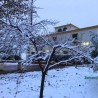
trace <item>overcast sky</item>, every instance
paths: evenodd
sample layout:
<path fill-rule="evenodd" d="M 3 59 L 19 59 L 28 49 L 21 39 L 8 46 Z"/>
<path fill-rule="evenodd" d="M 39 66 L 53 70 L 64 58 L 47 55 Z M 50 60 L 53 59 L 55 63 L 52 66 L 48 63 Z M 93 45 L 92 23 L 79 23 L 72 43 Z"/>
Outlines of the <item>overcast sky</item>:
<path fill-rule="evenodd" d="M 41 18 L 46 19 L 58 20 L 59 22 L 58 26 L 59 25 L 63 25 L 69 23 L 71 23 L 79 27 L 86 27 L 96 25 L 98 25 L 98 0 L 37 0 L 36 3 L 36 5 L 42 8 L 44 8 L 38 11 L 38 12 Z"/>

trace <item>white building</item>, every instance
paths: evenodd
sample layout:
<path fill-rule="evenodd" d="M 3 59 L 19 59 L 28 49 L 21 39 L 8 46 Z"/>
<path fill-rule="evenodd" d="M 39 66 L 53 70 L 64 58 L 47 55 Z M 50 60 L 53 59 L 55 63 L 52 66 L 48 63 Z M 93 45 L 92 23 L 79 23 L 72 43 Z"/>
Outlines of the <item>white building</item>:
<path fill-rule="evenodd" d="M 58 44 L 65 43 L 65 41 L 70 40 L 74 38 L 79 41 L 83 43 L 80 44 L 86 46 L 86 45 L 90 45 L 91 41 L 91 35 L 94 34 L 98 34 L 98 25 L 89 27 L 81 28 L 78 27 L 72 24 L 68 24 L 66 25 L 55 27 L 55 31 L 52 33 L 46 36 L 48 37 L 50 41 L 55 42 L 53 43 Z"/>

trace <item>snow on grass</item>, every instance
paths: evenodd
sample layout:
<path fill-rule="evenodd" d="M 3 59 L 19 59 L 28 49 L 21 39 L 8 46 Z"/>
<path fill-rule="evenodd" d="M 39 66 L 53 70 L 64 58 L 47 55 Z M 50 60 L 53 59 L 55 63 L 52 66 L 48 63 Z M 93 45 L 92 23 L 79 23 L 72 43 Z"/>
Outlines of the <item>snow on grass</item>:
<path fill-rule="evenodd" d="M 44 94 L 44 98 L 98 98 L 98 73 L 93 73 L 93 71 L 92 69 L 84 68 L 77 68 L 77 69 L 73 67 L 68 67 L 70 68 L 58 69 L 54 70 L 50 70 L 47 75 L 45 85 Z M 18 74 L 14 74 L 0 75 L 0 98 L 39 98 L 39 91 L 41 76 L 41 72 L 27 72 L 29 73 Z M 17 82 L 19 83 L 18 88 L 17 87 Z M 93 77 L 95 78 L 91 79 L 89 79 Z M 19 78 L 19 81 L 16 80 Z M 18 91 L 17 95 L 16 92 L 16 91 Z"/>

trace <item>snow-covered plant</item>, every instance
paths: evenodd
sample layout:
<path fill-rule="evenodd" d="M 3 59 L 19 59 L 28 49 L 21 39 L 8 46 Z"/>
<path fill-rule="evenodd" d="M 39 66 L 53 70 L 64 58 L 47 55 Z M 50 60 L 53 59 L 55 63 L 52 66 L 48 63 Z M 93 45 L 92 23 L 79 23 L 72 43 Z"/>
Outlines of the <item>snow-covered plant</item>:
<path fill-rule="evenodd" d="M 98 34 L 92 34 L 94 35 L 90 35 L 92 36 L 91 40 L 92 44 L 93 47 L 97 49 L 95 50 L 98 50 Z"/>
<path fill-rule="evenodd" d="M 0 3 L 0 34 L 1 38 L 0 49 L 10 53 L 10 52 L 13 53 L 13 50 L 15 54 L 20 54 L 22 50 L 21 50 L 23 46 L 28 46 L 29 44 L 32 45 L 36 52 L 38 49 L 42 49 L 43 45 L 46 45 L 42 43 L 44 43 L 48 44 L 43 35 L 43 38 L 42 35 L 47 33 L 47 29 L 46 31 L 47 25 L 52 25 L 56 23 L 57 22 L 46 20 L 40 20 L 39 16 L 38 15 L 36 10 L 39 8 L 34 5 L 35 0 L 1 0 Z"/>
<path fill-rule="evenodd" d="M 64 44 L 62 44 L 56 45 L 52 47 L 52 51 L 50 53 L 46 53 L 41 51 L 40 52 L 36 52 L 35 54 L 28 58 L 24 64 L 24 65 L 28 64 L 32 64 L 30 63 L 34 64 L 32 62 L 38 61 L 37 62 L 38 64 L 42 73 L 41 87 L 40 90 L 40 97 L 38 98 L 43 98 L 44 83 L 46 75 L 47 75 L 48 71 L 56 66 L 69 63 L 70 62 L 72 62 L 72 65 L 73 64 L 72 60 L 73 62 L 73 60 L 82 62 L 83 58 L 85 58 L 91 63 L 93 63 L 93 59 L 91 58 L 87 55 L 81 51 L 76 50 L 76 46 L 73 46 L 71 45 L 73 41 L 68 41 Z M 63 59 L 59 61 L 58 62 L 54 61 L 54 55 L 59 54 L 59 53 L 61 50 L 62 49 L 66 49 L 72 53 L 73 54 L 70 58 L 66 59 Z M 42 62 L 43 61 L 45 62 L 44 66 Z"/>
<path fill-rule="evenodd" d="M 27 18 L 28 17 L 24 17 L 24 16 L 27 12 L 28 8 L 26 3 L 24 2 L 28 0 L 1 0 L 0 3 L 0 39 L 1 39 L 0 43 L 1 41 L 0 45 L 0 47 L 1 45 L 0 50 L 5 52 L 6 53 L 10 54 L 11 53 L 13 54 L 14 53 L 18 55 L 19 55 L 19 51 L 21 51 L 21 45 L 23 45 L 26 38 L 25 37 L 22 33 L 19 27 L 19 24 Z"/>
<path fill-rule="evenodd" d="M 46 60 L 47 56 L 51 56 L 51 54 L 46 54 L 48 55 L 39 52 L 45 45 L 49 45 L 51 46 L 45 38 L 44 35 L 48 34 L 47 33 L 47 25 L 53 25 L 57 22 L 53 21 L 45 20 L 40 20 L 40 19 L 37 13 L 37 8 L 34 4 L 34 0 L 1 0 L 0 3 L 0 29 L 1 41 L 0 50 L 5 51 L 3 52 L 16 54 L 19 52 L 20 55 L 21 51 L 21 47 L 26 46 L 32 45 L 34 47 L 35 51 L 35 55 L 31 55 L 29 61 L 31 62 L 33 60 L 38 60 L 40 68 L 43 70 L 43 68 L 40 64 L 41 58 L 43 59 L 41 60 Z M 49 57 L 48 58 L 49 60 Z M 49 61 L 50 63 L 50 60 Z M 45 74 L 46 76 L 46 73 Z"/>
<path fill-rule="evenodd" d="M 92 46 L 91 44 L 92 48 L 91 56 L 93 57 L 97 57 L 98 55 L 98 34 L 92 34 L 91 37 Z"/>

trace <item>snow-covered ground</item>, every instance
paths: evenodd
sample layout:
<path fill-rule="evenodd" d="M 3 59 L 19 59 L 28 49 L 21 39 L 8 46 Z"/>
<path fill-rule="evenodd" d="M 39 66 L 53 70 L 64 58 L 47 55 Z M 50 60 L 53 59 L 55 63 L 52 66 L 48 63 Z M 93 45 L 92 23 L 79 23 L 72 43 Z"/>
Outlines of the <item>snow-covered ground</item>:
<path fill-rule="evenodd" d="M 77 69 L 73 67 L 68 67 L 70 68 L 58 69 L 54 70 L 50 70 L 48 74 L 47 75 L 45 85 L 44 94 L 44 98 L 98 98 L 98 73 L 93 73 L 92 69 L 86 68 L 77 68 Z M 29 73 L 18 74 L 14 74 L 0 75 L 0 98 L 39 98 L 39 91 L 41 75 L 41 72 L 27 72 Z M 18 87 L 17 88 L 17 83 L 19 83 Z M 20 81 L 17 81 L 17 77 L 18 79 Z M 90 79 L 90 77 L 92 78 L 94 79 Z M 16 91 L 18 91 L 17 93 L 16 95 Z M 87 78 L 89 79 L 86 79 Z"/>

